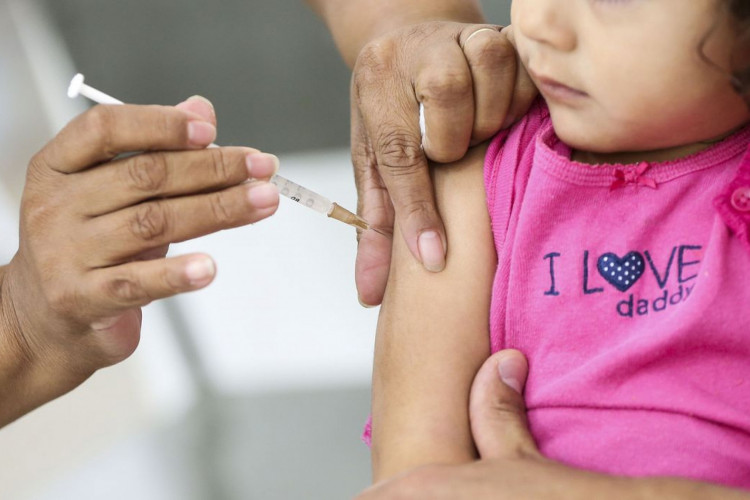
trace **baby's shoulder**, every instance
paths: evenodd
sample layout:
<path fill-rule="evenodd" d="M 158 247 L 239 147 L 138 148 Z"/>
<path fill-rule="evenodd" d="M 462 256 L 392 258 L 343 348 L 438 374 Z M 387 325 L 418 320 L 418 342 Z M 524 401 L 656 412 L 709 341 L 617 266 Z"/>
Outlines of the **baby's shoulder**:
<path fill-rule="evenodd" d="M 540 135 L 551 126 L 551 122 L 549 110 L 544 100 L 540 96 L 533 103 L 525 115 L 511 126 L 497 133 L 490 143 L 487 154 L 487 160 L 493 163 L 518 163 L 525 152 L 530 152 Z"/>

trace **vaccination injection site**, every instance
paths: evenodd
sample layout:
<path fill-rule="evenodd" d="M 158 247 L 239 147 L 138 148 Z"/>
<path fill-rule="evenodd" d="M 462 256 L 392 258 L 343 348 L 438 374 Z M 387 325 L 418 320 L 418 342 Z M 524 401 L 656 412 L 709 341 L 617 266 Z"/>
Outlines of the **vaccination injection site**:
<path fill-rule="evenodd" d="M 0 500 L 608 500 L 750 500 L 750 150 L 750 0 L 127 0 L 0 0 Z"/>

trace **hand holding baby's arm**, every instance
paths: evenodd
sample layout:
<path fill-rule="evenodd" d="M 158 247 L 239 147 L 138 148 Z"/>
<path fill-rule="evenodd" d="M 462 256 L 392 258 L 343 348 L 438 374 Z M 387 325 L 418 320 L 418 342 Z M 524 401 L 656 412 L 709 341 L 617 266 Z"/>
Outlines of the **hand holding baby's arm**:
<path fill-rule="evenodd" d="M 468 464 L 422 466 L 376 485 L 357 496 L 356 500 L 404 499 L 417 500 L 488 500 L 500 497 L 506 500 L 582 500 L 597 499 L 620 500 L 750 500 L 750 492 L 685 479 L 661 477 L 629 477 L 608 475 L 571 467 L 544 457 L 537 447 L 529 429 L 524 400 L 521 394 L 528 372 L 528 364 L 519 351 L 507 350 L 496 353 L 482 365 L 472 385 L 470 398 L 471 428 L 481 459 Z"/>
<path fill-rule="evenodd" d="M 278 203 L 278 192 L 266 182 L 243 183 L 250 177 L 267 180 L 275 171 L 275 159 L 248 148 L 204 149 L 215 139 L 215 116 L 209 102 L 194 98 L 176 107 L 140 106 L 99 106 L 76 118 L 30 161 L 21 209 L 20 246 L 12 262 L 0 270 L 0 427 L 40 405 L 73 389 L 98 369 L 122 361 L 134 351 L 140 338 L 141 308 L 153 300 L 204 287 L 212 281 L 216 270 L 210 256 L 197 254 L 164 259 L 170 243 L 253 222 L 273 214 Z M 135 151 L 146 153 L 122 158 L 117 155 Z"/>

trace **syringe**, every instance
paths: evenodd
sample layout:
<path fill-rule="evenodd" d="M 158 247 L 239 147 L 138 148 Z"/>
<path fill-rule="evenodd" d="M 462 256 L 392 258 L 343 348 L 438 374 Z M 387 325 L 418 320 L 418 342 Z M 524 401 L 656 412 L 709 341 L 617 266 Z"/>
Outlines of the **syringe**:
<path fill-rule="evenodd" d="M 275 174 L 271 179 L 271 183 L 277 186 L 280 194 L 290 199 L 327 216 L 362 230 L 370 229 L 369 225 L 365 220 L 328 199 L 281 176 Z M 72 80 L 68 89 L 68 97 L 75 98 L 81 95 L 99 104 L 122 105 L 123 102 L 84 83 L 84 75 L 78 73 Z M 213 144 L 208 147 L 219 147 Z"/>

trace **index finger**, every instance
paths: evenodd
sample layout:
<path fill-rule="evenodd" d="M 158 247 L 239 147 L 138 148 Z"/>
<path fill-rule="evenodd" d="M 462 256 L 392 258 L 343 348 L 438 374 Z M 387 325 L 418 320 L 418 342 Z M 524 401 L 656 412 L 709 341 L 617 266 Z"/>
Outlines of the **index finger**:
<path fill-rule="evenodd" d="M 163 150 L 202 149 L 212 143 L 216 136 L 216 127 L 198 115 L 172 107 L 163 106 L 107 105 L 98 105 L 72 120 L 35 158 L 33 163 L 41 163 L 54 170 L 63 173 L 71 173 L 83 170 L 127 152 Z"/>

